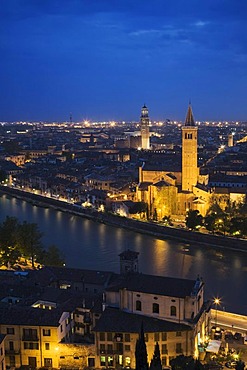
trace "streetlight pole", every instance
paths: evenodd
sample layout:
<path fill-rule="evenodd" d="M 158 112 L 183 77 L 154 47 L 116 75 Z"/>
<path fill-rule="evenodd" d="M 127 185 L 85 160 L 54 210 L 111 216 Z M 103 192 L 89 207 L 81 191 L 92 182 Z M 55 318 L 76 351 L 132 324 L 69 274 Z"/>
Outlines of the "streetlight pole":
<path fill-rule="evenodd" d="M 220 303 L 220 299 L 219 298 L 215 298 L 214 301 L 214 302 L 216 309 L 215 322 L 216 328 L 217 326 L 217 316 L 218 306 Z"/>

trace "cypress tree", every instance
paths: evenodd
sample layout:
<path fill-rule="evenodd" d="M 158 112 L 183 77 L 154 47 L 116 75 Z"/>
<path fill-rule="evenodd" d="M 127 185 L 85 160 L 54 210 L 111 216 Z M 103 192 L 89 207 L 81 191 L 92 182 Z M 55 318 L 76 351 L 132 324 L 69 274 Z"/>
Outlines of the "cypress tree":
<path fill-rule="evenodd" d="M 150 364 L 150 370 L 162 370 L 162 367 L 160 355 L 160 351 L 158 342 L 157 341 L 155 347 L 153 357 Z"/>
<path fill-rule="evenodd" d="M 147 358 L 147 352 L 145 340 L 143 327 L 143 323 L 142 322 L 141 329 L 139 336 L 139 339 L 137 339 L 135 350 L 136 369 L 137 370 L 148 370 L 149 368 Z"/>

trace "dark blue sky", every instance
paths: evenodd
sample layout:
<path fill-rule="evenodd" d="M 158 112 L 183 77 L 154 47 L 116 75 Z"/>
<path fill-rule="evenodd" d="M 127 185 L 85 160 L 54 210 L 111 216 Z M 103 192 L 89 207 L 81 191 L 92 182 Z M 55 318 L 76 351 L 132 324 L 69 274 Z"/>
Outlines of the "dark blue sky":
<path fill-rule="evenodd" d="M 71 111 L 75 122 L 85 119 L 96 120 L 139 120 L 141 106 L 145 103 L 149 107 L 150 118 L 154 120 L 167 119 L 184 120 L 189 100 L 191 100 L 196 120 L 247 120 L 247 0 L 242 0 L 0 0 L 0 120 L 44 120 L 67 121 Z"/>

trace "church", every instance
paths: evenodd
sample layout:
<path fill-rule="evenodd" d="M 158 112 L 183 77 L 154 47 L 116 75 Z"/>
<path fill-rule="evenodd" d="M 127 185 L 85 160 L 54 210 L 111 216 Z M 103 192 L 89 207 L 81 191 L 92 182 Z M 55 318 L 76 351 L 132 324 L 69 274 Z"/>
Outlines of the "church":
<path fill-rule="evenodd" d="M 188 210 L 198 210 L 204 217 L 209 206 L 210 193 L 206 186 L 208 180 L 207 176 L 200 175 L 197 159 L 197 152 L 198 130 L 193 115 L 191 104 L 189 104 L 185 122 L 182 128 L 182 156 L 181 161 L 175 162 L 167 161 L 167 163 L 156 164 L 144 162 L 139 169 L 139 183 L 137 189 L 137 200 L 148 203 L 149 218 L 160 220 L 166 216 L 185 216 Z M 147 106 L 143 106 L 142 116 L 145 115 L 145 119 L 141 119 L 141 133 L 144 137 L 141 142 L 147 142 L 146 136 L 147 134 L 146 123 L 148 115 Z"/>

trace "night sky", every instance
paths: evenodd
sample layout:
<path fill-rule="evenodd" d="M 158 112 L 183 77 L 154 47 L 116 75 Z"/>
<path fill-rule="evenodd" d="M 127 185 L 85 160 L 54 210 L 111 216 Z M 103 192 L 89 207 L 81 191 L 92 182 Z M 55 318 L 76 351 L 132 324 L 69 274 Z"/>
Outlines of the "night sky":
<path fill-rule="evenodd" d="M 149 107 L 150 120 L 165 120 L 166 118 L 184 121 L 189 101 L 191 101 L 196 120 L 247 120 L 247 0 L 242 0 L 0 0 L 0 121 L 28 120 L 35 121 L 68 121 L 72 111 L 73 121 L 81 121 L 85 119 L 105 121 L 112 120 L 139 120 L 141 107 L 144 103 Z"/>

